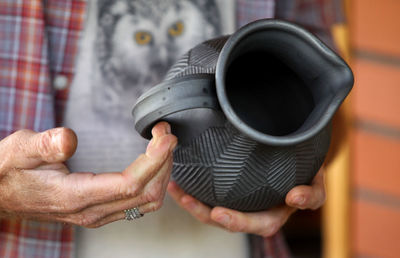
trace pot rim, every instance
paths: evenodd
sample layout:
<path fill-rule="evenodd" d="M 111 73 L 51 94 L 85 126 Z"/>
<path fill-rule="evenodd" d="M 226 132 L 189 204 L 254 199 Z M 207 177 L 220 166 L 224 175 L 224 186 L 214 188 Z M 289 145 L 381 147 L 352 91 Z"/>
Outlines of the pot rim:
<path fill-rule="evenodd" d="M 215 75 L 216 79 L 216 89 L 219 102 L 222 109 L 227 118 L 240 132 L 256 141 L 269 145 L 282 146 L 294 145 L 308 140 L 319 133 L 331 120 L 334 114 L 349 93 L 352 88 L 354 81 L 353 75 L 349 66 L 334 51 L 330 49 L 315 36 L 309 32 L 295 24 L 275 19 L 264 19 L 248 24 L 241 28 L 229 38 L 223 47 L 217 62 Z M 312 126 L 303 132 L 292 134 L 285 136 L 275 136 L 266 134 L 254 129 L 246 124 L 236 113 L 230 104 L 226 92 L 225 83 L 226 65 L 232 52 L 242 39 L 255 32 L 275 29 L 299 36 L 303 40 L 304 40 L 314 48 L 316 52 L 329 58 L 334 64 L 345 68 L 343 75 L 346 85 L 336 92 L 331 101 L 319 120 Z"/>

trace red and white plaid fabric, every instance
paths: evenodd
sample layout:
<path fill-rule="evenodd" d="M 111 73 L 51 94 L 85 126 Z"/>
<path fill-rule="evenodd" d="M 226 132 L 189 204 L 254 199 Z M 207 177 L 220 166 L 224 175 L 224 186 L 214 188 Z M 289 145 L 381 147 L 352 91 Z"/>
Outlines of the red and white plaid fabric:
<path fill-rule="evenodd" d="M 52 79 L 56 73 L 72 78 L 74 69 L 74 58 L 78 47 L 77 40 L 82 29 L 85 6 L 85 2 L 74 0 L 65 1 L 55 0 L 0 0 L 0 139 L 20 129 L 26 128 L 41 132 L 56 125 L 56 110 L 63 106 L 67 95 L 66 91 L 52 91 Z M 36 257 L 40 258 L 69 257 L 73 256 L 73 227 L 57 223 L 49 223 L 12 219 L 0 219 L 0 257 Z"/>
<path fill-rule="evenodd" d="M 82 30 L 86 4 L 84 0 L 0 0 L 0 139 L 20 129 L 26 128 L 38 131 L 42 131 L 58 125 L 68 96 L 68 89 L 53 91 L 52 82 L 56 75 L 64 75 L 70 82 L 74 74 L 74 60 L 77 52 L 79 36 Z M 73 257 L 73 230 L 72 226 L 57 223 L 28 221 L 24 220 L 0 218 L 0 257 L 36 257 L 40 258 L 67 257 Z M 277 18 L 290 20 L 304 25 L 329 43 L 329 29 L 331 24 L 339 19 L 337 0 L 257 0 L 237 0 L 237 18 L 239 26 L 260 18 L 271 17 L 274 13 Z M 254 235 L 249 238 L 252 249 L 251 256 L 255 258 L 278 257 L 290 257 L 281 235 L 277 234 L 273 237 L 263 239 Z"/>

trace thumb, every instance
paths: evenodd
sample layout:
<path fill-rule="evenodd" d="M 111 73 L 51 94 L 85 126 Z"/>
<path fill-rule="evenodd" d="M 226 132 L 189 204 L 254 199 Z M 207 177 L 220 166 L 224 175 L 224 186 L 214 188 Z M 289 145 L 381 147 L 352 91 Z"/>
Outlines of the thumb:
<path fill-rule="evenodd" d="M 29 130 L 20 130 L 9 136 L 2 141 L 0 147 L 0 154 L 4 154 L 5 159 L 3 162 L 6 167 L 17 168 L 34 168 L 44 163 L 52 163 L 63 162 L 72 156 L 76 149 L 77 145 L 77 138 L 75 133 L 71 129 L 65 128 L 55 128 L 39 133 Z"/>

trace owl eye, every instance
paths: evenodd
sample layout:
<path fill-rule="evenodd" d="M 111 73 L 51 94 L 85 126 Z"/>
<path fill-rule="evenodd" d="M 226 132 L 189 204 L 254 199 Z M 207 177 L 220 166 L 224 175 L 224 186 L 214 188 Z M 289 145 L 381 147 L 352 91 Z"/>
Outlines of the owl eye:
<path fill-rule="evenodd" d="M 169 36 L 170 35 L 174 37 L 180 36 L 183 33 L 184 29 L 184 23 L 181 21 L 179 21 L 175 23 L 168 29 Z"/>
<path fill-rule="evenodd" d="M 135 41 L 140 45 L 145 45 L 150 43 L 152 39 L 152 35 L 149 33 L 144 31 L 140 31 L 135 33 Z"/>

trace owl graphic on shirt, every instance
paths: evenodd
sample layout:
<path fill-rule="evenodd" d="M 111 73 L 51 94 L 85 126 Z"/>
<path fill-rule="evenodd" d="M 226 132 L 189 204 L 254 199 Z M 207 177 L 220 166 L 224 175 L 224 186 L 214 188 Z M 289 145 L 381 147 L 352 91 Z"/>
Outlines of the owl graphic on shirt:
<path fill-rule="evenodd" d="M 92 65 L 91 80 L 92 93 L 91 97 L 93 109 L 100 119 L 107 121 L 114 120 L 122 121 L 131 123 L 130 111 L 138 97 L 148 89 L 160 82 L 167 71 L 179 57 L 191 48 L 205 40 L 220 35 L 220 15 L 215 0 L 121 0 L 115 1 L 99 0 L 97 4 L 97 24 Z"/>

